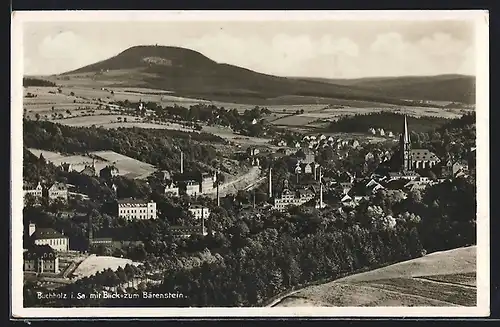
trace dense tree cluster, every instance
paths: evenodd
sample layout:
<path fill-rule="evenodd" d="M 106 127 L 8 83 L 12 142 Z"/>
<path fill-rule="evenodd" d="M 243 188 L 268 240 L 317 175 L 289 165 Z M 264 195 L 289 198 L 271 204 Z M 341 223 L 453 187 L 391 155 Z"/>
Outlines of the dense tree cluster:
<path fill-rule="evenodd" d="M 26 87 L 34 86 L 35 87 L 56 87 L 57 85 L 53 82 L 46 80 L 35 78 L 30 78 L 24 77 L 23 80 L 23 86 Z"/>
<path fill-rule="evenodd" d="M 180 156 L 180 148 L 184 153 L 185 169 L 190 170 L 205 170 L 204 166 L 198 163 L 210 164 L 218 155 L 214 147 L 207 143 L 225 143 L 226 141 L 219 137 L 204 133 L 188 133 L 177 131 L 157 129 L 126 128 L 110 129 L 91 127 L 71 127 L 44 121 L 36 121 L 24 120 L 23 128 L 24 146 L 34 148 L 70 154 L 79 154 L 93 151 L 110 150 L 151 164 L 163 170 L 175 170 L 179 166 Z"/>
<path fill-rule="evenodd" d="M 227 109 L 213 105 L 201 104 L 192 105 L 189 108 L 177 105 L 168 105 L 163 107 L 155 102 L 146 102 L 143 107 L 143 114 L 148 110 L 154 111 L 156 118 L 165 121 L 171 120 L 195 123 L 202 122 L 209 125 L 217 125 L 229 127 L 233 130 L 244 135 L 253 136 L 262 136 L 264 132 L 268 133 L 274 130 L 262 120 L 264 116 L 271 113 L 269 109 L 256 106 L 252 109 L 248 109 L 241 113 L 236 109 Z M 140 107 L 138 102 L 131 102 L 126 100 L 124 101 L 116 101 L 114 104 L 127 108 L 131 108 L 140 111 Z"/>
<path fill-rule="evenodd" d="M 403 114 L 383 111 L 367 114 L 358 114 L 351 116 L 346 116 L 341 118 L 336 121 L 330 123 L 328 130 L 330 132 L 361 133 L 367 133 L 370 128 L 381 128 L 385 131 L 391 131 L 396 135 L 402 131 Z M 427 132 L 439 127 L 448 121 L 446 118 L 426 116 L 416 117 L 408 116 L 407 119 L 412 131 L 419 132 Z"/>

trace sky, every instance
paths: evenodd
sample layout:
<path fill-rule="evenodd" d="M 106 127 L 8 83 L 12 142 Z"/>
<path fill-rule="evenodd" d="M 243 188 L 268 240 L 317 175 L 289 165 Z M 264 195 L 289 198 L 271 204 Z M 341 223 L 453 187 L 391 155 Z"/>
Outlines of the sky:
<path fill-rule="evenodd" d="M 271 75 L 332 78 L 360 78 L 364 77 L 457 74 L 475 75 L 475 57 L 474 26 L 472 22 L 463 20 L 418 21 L 404 20 L 396 21 L 392 20 L 366 21 L 331 20 L 327 21 L 196 21 L 140 22 L 136 21 L 108 22 L 93 21 L 67 22 L 23 22 L 24 75 L 46 75 L 62 73 L 111 57 L 130 47 L 137 45 L 162 45 L 183 47 L 198 51 L 216 62 L 231 64 Z"/>

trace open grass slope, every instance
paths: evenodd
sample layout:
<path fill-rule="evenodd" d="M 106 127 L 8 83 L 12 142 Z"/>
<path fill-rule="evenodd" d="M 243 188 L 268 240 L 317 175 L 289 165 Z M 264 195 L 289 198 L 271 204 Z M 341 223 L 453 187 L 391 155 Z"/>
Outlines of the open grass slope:
<path fill-rule="evenodd" d="M 382 268 L 346 277 L 324 284 L 305 288 L 283 299 L 275 306 L 476 306 L 476 246 L 446 251 L 433 253 L 423 257 L 395 264 Z"/>
<path fill-rule="evenodd" d="M 137 87 L 144 87 L 171 91 L 174 95 L 219 101 L 262 104 L 273 103 L 273 99 L 287 97 L 299 97 L 301 103 L 316 103 L 331 99 L 340 99 L 370 101 L 386 103 L 403 104 L 399 94 L 395 96 L 384 94 L 380 89 L 367 87 L 366 85 L 347 85 L 337 84 L 330 81 L 289 78 L 268 75 L 231 65 L 216 62 L 195 51 L 183 48 L 163 46 L 136 46 L 126 50 L 114 57 L 62 74 L 61 78 L 68 80 L 81 78 L 85 76 L 97 85 Z"/>

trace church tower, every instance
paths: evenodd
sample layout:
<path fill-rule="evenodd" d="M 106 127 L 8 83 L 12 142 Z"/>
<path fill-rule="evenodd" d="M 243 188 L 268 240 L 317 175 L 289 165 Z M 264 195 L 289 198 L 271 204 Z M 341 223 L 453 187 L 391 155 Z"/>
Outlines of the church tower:
<path fill-rule="evenodd" d="M 410 136 L 407 124 L 407 118 L 405 114 L 404 119 L 404 124 L 402 133 L 400 139 L 400 151 L 402 158 L 401 170 L 404 172 L 412 171 L 413 167 L 412 168 L 412 164 L 411 145 Z"/>

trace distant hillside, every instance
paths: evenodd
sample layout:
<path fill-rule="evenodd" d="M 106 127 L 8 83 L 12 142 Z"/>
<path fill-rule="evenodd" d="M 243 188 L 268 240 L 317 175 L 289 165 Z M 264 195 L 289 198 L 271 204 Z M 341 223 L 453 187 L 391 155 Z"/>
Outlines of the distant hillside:
<path fill-rule="evenodd" d="M 139 86 L 166 90 L 171 91 L 178 95 L 203 99 L 245 103 L 251 103 L 256 100 L 260 102 L 277 97 L 288 96 L 298 96 L 314 97 L 338 99 L 361 100 L 405 105 L 409 104 L 396 97 L 381 95 L 379 90 L 337 84 L 321 81 L 306 80 L 273 76 L 226 64 L 218 63 L 195 51 L 183 48 L 162 46 L 137 46 L 128 49 L 112 58 L 65 73 L 62 77 L 67 78 L 77 75 L 87 75 L 100 82 L 108 80 L 113 87 L 113 82 L 122 86 Z"/>
<path fill-rule="evenodd" d="M 475 77 L 464 75 L 439 75 L 437 76 L 419 76 L 397 77 L 383 77 L 352 79 L 337 79 L 305 78 L 301 80 L 314 81 L 354 87 L 368 91 L 375 92 L 381 96 L 416 100 L 450 101 L 471 104 L 475 103 Z"/>

